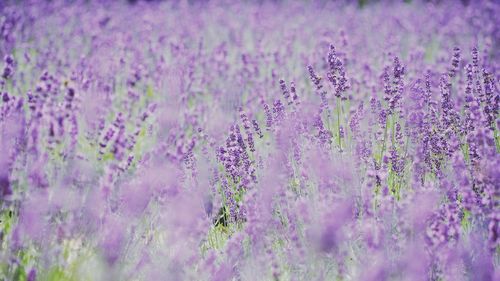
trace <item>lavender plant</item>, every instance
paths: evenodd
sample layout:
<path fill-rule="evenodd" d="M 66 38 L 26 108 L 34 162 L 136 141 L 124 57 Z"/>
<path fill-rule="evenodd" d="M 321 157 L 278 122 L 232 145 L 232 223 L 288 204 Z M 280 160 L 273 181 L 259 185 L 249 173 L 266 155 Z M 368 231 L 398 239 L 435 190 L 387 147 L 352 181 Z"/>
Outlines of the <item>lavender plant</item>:
<path fill-rule="evenodd" d="M 0 138 L 0 280 L 410 280 L 500 280 L 500 159 L 499 24 L 500 5 L 495 1 L 151 1 L 7 1 L 0 3 Z"/>

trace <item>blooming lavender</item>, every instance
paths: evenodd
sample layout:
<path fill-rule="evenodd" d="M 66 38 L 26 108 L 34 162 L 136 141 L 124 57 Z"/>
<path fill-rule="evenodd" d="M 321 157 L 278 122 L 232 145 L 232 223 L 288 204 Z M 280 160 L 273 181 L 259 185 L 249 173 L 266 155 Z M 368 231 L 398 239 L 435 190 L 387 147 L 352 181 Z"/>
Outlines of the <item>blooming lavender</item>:
<path fill-rule="evenodd" d="M 499 236 L 500 99 L 498 84 L 498 3 L 490 0 L 464 1 L 117 1 L 2 1 L 0 7 L 0 280 L 454 280 L 499 280 Z"/>

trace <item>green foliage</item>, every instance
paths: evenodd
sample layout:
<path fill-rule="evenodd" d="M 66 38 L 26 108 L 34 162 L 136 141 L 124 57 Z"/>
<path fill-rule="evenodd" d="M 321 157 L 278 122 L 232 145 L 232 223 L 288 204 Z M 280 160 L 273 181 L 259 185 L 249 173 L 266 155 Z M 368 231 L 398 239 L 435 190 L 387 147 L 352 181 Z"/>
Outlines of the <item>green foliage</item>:
<path fill-rule="evenodd" d="M 55 266 L 51 268 L 45 273 L 41 275 L 39 280 L 42 281 L 77 281 L 77 279 L 75 278 L 71 278 L 61 266 Z"/>

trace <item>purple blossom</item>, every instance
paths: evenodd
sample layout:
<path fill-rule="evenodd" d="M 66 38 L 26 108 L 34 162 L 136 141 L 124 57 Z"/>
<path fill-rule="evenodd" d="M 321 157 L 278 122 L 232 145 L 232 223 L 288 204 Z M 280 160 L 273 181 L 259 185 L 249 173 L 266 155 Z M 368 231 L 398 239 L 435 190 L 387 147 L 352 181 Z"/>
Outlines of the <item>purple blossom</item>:
<path fill-rule="evenodd" d="M 3 1 L 0 5 L 0 119 L 0 274 L 5 280 L 77 277 L 92 280 L 253 280 L 257 276 L 264 280 L 384 280 L 389 279 L 430 280 L 496 280 L 499 242 L 498 190 L 500 154 L 497 44 L 499 7 L 490 1 L 466 1 L 421 3 L 417 1 L 323 1 L 256 4 L 250 1 L 175 1 Z"/>

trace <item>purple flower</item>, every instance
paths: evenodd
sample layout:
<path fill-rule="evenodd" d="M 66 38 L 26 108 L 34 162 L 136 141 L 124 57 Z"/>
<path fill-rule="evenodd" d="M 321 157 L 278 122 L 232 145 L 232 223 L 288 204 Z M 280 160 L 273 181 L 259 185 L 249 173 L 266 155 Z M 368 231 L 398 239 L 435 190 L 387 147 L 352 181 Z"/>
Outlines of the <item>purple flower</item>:
<path fill-rule="evenodd" d="M 259 138 L 263 138 L 263 135 L 259 126 L 256 120 L 252 120 L 252 124 L 255 132 L 259 137 Z"/>
<path fill-rule="evenodd" d="M 270 109 L 268 104 L 264 104 L 264 109 L 266 117 L 266 129 L 269 130 L 267 131 L 272 130 L 273 122 L 273 116 Z"/>
<path fill-rule="evenodd" d="M 4 57 L 4 61 L 5 65 L 2 74 L 2 78 L 6 80 L 11 78 L 13 74 L 14 70 L 14 60 L 12 56 L 11 55 L 7 55 Z"/>
<path fill-rule="evenodd" d="M 457 71 L 459 66 L 460 60 L 460 48 L 456 47 L 453 50 L 453 55 L 451 63 L 451 66 L 448 71 L 448 76 L 451 78 L 455 77 Z"/>
<path fill-rule="evenodd" d="M 321 82 L 321 77 L 317 76 L 315 72 L 314 71 L 313 67 L 310 65 L 308 66 L 308 70 L 310 77 L 310 78 L 313 83 L 318 91 L 321 90 L 321 89 L 323 86 Z"/>

